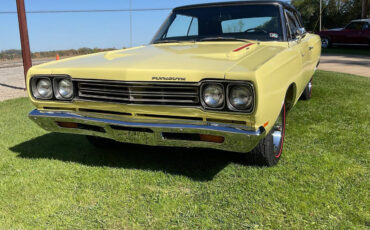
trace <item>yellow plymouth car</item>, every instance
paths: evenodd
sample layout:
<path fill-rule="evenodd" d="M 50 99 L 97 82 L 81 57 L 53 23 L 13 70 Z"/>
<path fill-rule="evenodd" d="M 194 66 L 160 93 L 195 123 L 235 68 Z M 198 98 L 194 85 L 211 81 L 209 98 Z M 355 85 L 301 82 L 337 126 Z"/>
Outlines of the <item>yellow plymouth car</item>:
<path fill-rule="evenodd" d="M 312 83 L 312 76 L 318 64 L 321 51 L 321 42 L 319 36 L 306 32 L 304 28 L 299 14 L 294 7 L 284 2 L 276 1 L 241 1 L 192 5 L 175 8 L 160 28 L 149 45 L 70 58 L 47 63 L 32 67 L 27 74 L 27 86 L 30 99 L 36 108 L 29 114 L 30 118 L 47 131 L 87 135 L 89 141 L 97 146 L 105 147 L 111 140 L 156 146 L 173 146 L 210 148 L 245 153 L 246 158 L 253 159 L 256 164 L 270 166 L 275 165 L 281 157 L 285 133 L 286 114 L 300 98 L 306 100 L 311 97 Z"/>

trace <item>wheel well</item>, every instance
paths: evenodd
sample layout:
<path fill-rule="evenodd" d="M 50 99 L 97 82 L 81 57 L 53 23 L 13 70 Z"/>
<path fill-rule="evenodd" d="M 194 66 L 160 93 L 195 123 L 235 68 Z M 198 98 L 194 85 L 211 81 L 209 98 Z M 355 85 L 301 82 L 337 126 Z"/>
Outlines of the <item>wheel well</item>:
<path fill-rule="evenodd" d="M 295 101 L 296 95 L 296 87 L 295 83 L 292 83 L 288 88 L 287 93 L 286 91 L 285 101 L 286 111 L 289 111 L 293 106 Z"/>

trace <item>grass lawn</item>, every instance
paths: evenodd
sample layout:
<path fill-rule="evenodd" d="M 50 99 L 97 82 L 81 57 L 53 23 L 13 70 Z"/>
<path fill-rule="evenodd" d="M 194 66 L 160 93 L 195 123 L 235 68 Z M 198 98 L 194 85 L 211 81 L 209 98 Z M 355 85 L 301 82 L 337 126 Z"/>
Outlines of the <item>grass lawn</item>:
<path fill-rule="evenodd" d="M 338 54 L 338 55 L 342 54 L 357 55 L 361 55 L 370 56 L 370 47 L 362 46 L 332 46 L 334 47 L 324 49 L 324 47 L 322 50 L 322 54 Z"/>
<path fill-rule="evenodd" d="M 298 229 L 370 229 L 370 177 L 369 173 L 370 149 L 370 78 L 319 71 L 315 75 L 313 97 L 310 101 L 300 101 L 287 117 L 287 133 L 284 152 L 278 167 L 262 168 L 243 164 L 240 154 L 212 150 L 168 148 L 122 145 L 121 149 L 106 151 L 94 149 L 83 136 L 49 133 L 42 130 L 27 118 L 27 114 L 33 107 L 26 98 L 0 102 L 0 229 L 58 229 L 62 228 L 77 229 L 105 228 L 112 229 L 244 229 L 248 228 L 279 229 L 291 228 Z"/>

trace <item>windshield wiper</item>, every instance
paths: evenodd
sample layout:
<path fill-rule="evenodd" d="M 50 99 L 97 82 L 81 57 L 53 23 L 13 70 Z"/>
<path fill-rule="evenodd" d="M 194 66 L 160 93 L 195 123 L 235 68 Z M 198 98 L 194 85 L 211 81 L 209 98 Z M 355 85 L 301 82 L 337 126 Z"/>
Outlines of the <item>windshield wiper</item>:
<path fill-rule="evenodd" d="M 202 38 L 196 41 L 237 41 L 246 42 L 250 42 L 249 40 L 240 38 L 230 37 L 204 37 L 206 38 Z"/>
<path fill-rule="evenodd" d="M 195 40 L 171 40 L 168 39 L 164 40 L 158 40 L 154 42 L 154 44 L 165 43 L 178 43 L 191 42 L 195 42 Z"/>

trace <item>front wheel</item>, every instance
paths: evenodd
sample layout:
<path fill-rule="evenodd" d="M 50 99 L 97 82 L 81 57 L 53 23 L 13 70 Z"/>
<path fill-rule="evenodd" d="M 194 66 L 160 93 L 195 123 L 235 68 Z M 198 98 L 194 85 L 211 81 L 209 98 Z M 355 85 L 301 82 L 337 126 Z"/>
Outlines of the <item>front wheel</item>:
<path fill-rule="evenodd" d="M 273 166 L 277 164 L 282 154 L 285 134 L 286 114 L 286 109 L 284 104 L 278 118 L 270 131 L 264 139 L 262 139 L 256 147 L 250 152 L 251 158 L 254 164 L 265 166 Z"/>

